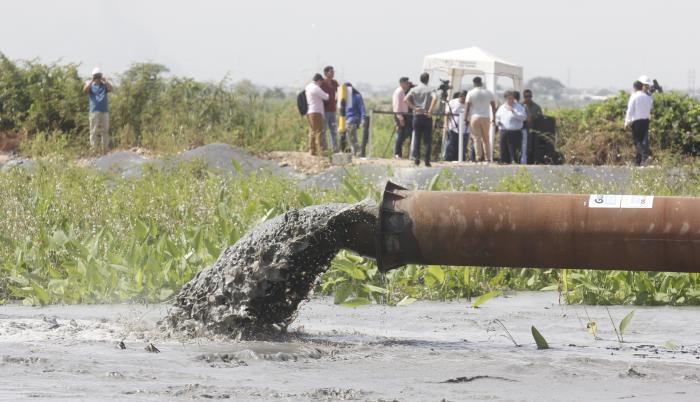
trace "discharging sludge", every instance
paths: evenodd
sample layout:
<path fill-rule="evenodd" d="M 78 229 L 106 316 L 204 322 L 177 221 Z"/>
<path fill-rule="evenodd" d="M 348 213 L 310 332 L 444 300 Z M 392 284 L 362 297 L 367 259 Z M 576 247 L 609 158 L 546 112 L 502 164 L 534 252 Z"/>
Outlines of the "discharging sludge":
<path fill-rule="evenodd" d="M 409 263 L 429 264 L 550 268 L 618 269 L 660 271 L 700 272 L 700 199 L 688 197 L 574 195 L 411 191 L 389 182 L 379 206 L 369 202 L 354 204 L 330 204 L 291 210 L 256 227 L 225 251 L 213 265 L 202 271 L 181 290 L 165 322 L 169 328 L 193 334 L 215 333 L 247 338 L 282 331 L 290 324 L 301 301 L 307 298 L 318 276 L 327 269 L 336 253 L 343 248 L 377 260 L 380 270 L 386 271 Z"/>

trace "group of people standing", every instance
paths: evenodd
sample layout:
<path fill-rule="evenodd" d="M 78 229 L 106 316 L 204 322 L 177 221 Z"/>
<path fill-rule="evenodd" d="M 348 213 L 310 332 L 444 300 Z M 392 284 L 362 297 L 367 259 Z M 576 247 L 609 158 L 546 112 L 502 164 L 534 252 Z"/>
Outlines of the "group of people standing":
<path fill-rule="evenodd" d="M 333 66 L 328 66 L 323 69 L 324 75 L 315 74 L 311 83 L 306 86 L 304 93 L 307 106 L 306 115 L 310 126 L 308 146 L 310 155 L 320 155 L 329 149 L 333 152 L 339 152 L 344 146 L 343 138 L 348 137 L 351 151 L 354 155 L 364 156 L 368 138 L 368 118 L 361 93 L 354 88 L 351 83 L 347 82 L 343 84 L 349 96 L 340 104 L 346 124 L 343 131 L 339 136 L 338 115 L 338 95 L 340 84 L 334 79 L 335 73 Z M 360 127 L 363 127 L 362 145 L 359 144 L 357 135 Z"/>
<path fill-rule="evenodd" d="M 520 103 L 519 93 L 512 91 L 505 92 L 505 102 L 497 108 L 495 95 L 483 86 L 482 77 L 474 77 L 473 88 L 455 93 L 453 99 L 446 104 L 444 129 L 446 129 L 445 160 L 454 161 L 459 160 L 459 126 L 465 127 L 462 131 L 464 160 L 479 162 L 490 161 L 492 145 L 490 139 L 490 127 L 495 124 L 501 131 L 501 163 L 527 163 L 527 131 L 532 128 L 534 121 L 542 115 L 542 108 L 533 101 L 531 90 L 524 90 L 524 102 Z M 407 77 L 400 77 L 399 84 L 393 94 L 392 103 L 396 126 L 396 141 L 394 151 L 394 158 L 402 158 L 403 142 L 414 134 L 411 157 L 418 166 L 420 162 L 421 141 L 425 144 L 425 165 L 430 167 L 430 155 L 432 147 L 432 116 L 437 107 L 438 97 L 436 91 L 428 87 L 429 75 L 424 72 L 420 78 L 421 83 L 414 87 Z M 466 120 L 462 126 L 458 120 L 461 115 Z"/>

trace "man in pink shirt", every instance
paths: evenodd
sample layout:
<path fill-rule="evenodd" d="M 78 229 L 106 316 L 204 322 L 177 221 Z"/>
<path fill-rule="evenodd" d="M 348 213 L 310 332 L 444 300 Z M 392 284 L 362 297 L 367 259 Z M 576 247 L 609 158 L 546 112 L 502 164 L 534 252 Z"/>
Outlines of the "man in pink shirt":
<path fill-rule="evenodd" d="M 394 157 L 398 159 L 402 157 L 402 150 L 405 139 L 410 137 L 412 133 L 412 116 L 404 113 L 409 113 L 408 105 L 405 101 L 405 96 L 410 88 L 410 80 L 406 77 L 401 77 L 399 80 L 399 85 L 395 90 L 392 97 L 392 103 L 394 115 L 397 136 L 394 151 Z"/>
<path fill-rule="evenodd" d="M 311 155 L 320 155 L 323 150 L 323 144 L 321 138 L 324 126 L 324 101 L 328 100 L 329 96 L 320 86 L 324 78 L 319 74 L 315 74 L 311 83 L 306 86 L 305 91 L 308 108 L 306 116 L 309 122 L 309 151 Z"/>

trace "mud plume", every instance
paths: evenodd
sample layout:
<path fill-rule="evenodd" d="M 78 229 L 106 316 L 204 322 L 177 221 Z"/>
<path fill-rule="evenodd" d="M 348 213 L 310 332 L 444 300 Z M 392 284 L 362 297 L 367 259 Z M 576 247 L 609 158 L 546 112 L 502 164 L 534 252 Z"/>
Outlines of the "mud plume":
<path fill-rule="evenodd" d="M 283 332 L 293 319 L 300 302 L 306 299 L 317 277 L 329 267 L 331 261 L 340 249 L 350 244 L 372 244 L 371 231 L 376 221 L 376 207 L 369 202 L 354 205 L 342 204 L 330 204 L 291 210 L 256 227 L 223 252 L 215 263 L 202 271 L 182 288 L 164 322 L 166 328 L 191 335 L 220 334 L 240 339 L 249 339 Z"/>

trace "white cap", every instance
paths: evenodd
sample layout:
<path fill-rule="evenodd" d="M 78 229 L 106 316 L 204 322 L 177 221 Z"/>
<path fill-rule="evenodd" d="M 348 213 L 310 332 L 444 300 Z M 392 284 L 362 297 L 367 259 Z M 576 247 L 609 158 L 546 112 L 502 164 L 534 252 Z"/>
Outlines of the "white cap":
<path fill-rule="evenodd" d="M 643 75 L 638 78 L 638 79 L 642 84 L 651 86 L 653 84 L 650 78 L 646 75 Z"/>
<path fill-rule="evenodd" d="M 100 68 L 98 67 L 94 67 L 96 68 L 93 68 L 91 75 L 93 76 L 97 74 L 101 74 L 102 72 Z"/>

